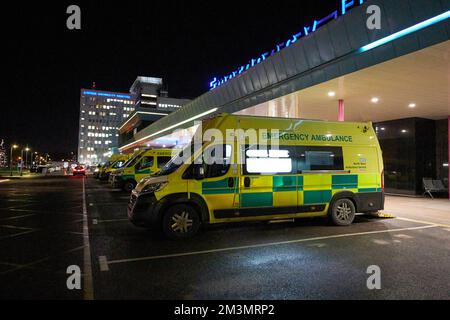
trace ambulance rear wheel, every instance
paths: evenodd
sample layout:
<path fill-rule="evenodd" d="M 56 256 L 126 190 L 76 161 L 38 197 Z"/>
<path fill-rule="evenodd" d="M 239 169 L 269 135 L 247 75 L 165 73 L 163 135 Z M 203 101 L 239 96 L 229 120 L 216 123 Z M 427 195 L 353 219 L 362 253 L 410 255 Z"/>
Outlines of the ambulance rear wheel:
<path fill-rule="evenodd" d="M 135 181 L 131 180 L 127 180 L 129 181 L 126 181 L 123 187 L 123 190 L 127 192 L 131 192 L 136 186 L 136 185 Z"/>
<path fill-rule="evenodd" d="M 339 199 L 334 202 L 330 210 L 330 218 L 333 224 L 339 226 L 348 226 L 352 224 L 355 218 L 356 213 L 356 209 L 354 204 L 352 200 L 348 199 Z"/>
<path fill-rule="evenodd" d="M 188 205 L 182 204 L 171 206 L 166 212 L 163 217 L 163 222 L 162 228 L 164 233 L 168 238 L 177 240 L 178 239 L 185 239 L 194 236 L 199 230 L 201 222 L 199 215 L 196 210 L 192 207 Z"/>

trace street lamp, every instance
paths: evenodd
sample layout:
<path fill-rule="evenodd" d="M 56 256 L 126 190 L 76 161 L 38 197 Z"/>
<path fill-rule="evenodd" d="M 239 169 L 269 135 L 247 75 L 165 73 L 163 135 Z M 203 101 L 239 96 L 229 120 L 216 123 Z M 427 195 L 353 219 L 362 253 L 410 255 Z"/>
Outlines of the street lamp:
<path fill-rule="evenodd" d="M 13 149 L 15 149 L 19 147 L 19 146 L 14 144 L 11 146 L 10 153 L 10 176 L 12 176 L 12 163 L 13 153 Z"/>
<path fill-rule="evenodd" d="M 28 153 L 30 150 L 28 147 L 24 150 L 26 151 L 25 156 L 25 168 L 28 168 Z"/>
<path fill-rule="evenodd" d="M 24 167 L 23 158 L 23 152 L 25 149 L 26 153 L 26 158 L 27 156 L 28 151 L 30 151 L 30 150 L 27 146 L 26 148 L 21 150 L 21 161 L 20 172 L 20 176 L 24 175 L 23 174 L 23 165 Z M 27 159 L 25 162 L 25 166 L 26 164 Z"/>
<path fill-rule="evenodd" d="M 34 156 L 33 157 L 33 152 L 31 155 L 31 166 L 36 165 L 38 165 L 37 160 L 38 156 L 38 152 L 34 152 Z M 34 161 L 33 159 L 34 158 Z"/>

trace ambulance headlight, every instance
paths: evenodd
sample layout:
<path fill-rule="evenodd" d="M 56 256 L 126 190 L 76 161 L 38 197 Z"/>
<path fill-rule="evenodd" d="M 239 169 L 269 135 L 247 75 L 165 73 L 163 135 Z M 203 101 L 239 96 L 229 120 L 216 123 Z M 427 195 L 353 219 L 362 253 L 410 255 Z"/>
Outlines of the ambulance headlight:
<path fill-rule="evenodd" d="M 141 193 L 152 193 L 160 191 L 168 184 L 166 183 L 159 183 L 155 184 L 149 184 L 143 187 Z"/>

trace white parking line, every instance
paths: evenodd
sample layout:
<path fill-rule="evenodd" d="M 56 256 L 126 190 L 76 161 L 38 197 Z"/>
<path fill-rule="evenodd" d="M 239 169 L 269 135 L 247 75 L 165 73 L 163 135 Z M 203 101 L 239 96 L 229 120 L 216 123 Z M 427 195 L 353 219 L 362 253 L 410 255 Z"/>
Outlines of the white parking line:
<path fill-rule="evenodd" d="M 402 239 L 410 239 L 414 238 L 414 237 L 404 234 L 397 234 L 399 235 L 395 235 L 394 237 Z"/>
<path fill-rule="evenodd" d="M 7 270 L 6 271 L 0 272 L 0 275 L 3 275 L 18 271 L 22 269 L 31 268 L 35 265 L 43 262 L 48 260 L 52 258 L 53 257 L 49 256 L 37 260 L 23 265 L 5 262 L 1 262 L 0 260 L 0 264 L 12 266 L 15 268 Z M 84 248 L 84 246 L 80 246 L 75 248 L 64 251 L 59 254 L 64 254 L 69 253 L 80 250 Z"/>
<path fill-rule="evenodd" d="M 22 265 L 13 263 L 8 262 L 4 262 L 0 261 L 0 265 L 3 265 L 15 267 L 19 267 Z"/>
<path fill-rule="evenodd" d="M 84 248 L 83 252 L 84 258 L 84 300 L 94 300 L 93 283 L 92 274 L 91 255 L 89 238 L 88 217 L 87 212 L 86 199 L 85 182 L 86 178 L 83 178 L 83 238 Z"/>
<path fill-rule="evenodd" d="M 11 180 L 9 179 L 3 179 L 5 180 L 0 180 L 0 183 L 7 182 Z"/>
<path fill-rule="evenodd" d="M 10 229 L 25 230 L 35 230 L 35 228 L 23 227 L 16 226 L 10 225 L 0 225 L 0 227 L 8 228 Z"/>
<path fill-rule="evenodd" d="M 107 260 L 106 256 L 99 256 L 99 262 L 100 270 L 103 271 L 109 271 L 108 261 Z"/>
<path fill-rule="evenodd" d="M 12 238 L 17 237 L 28 234 L 36 232 L 36 230 L 31 230 L 23 232 L 10 235 L 6 236 L 0 237 L 0 240 L 3 240 Z"/>
<path fill-rule="evenodd" d="M 404 228 L 387 230 L 373 231 L 354 233 L 334 235 L 301 239 L 292 240 L 277 242 L 258 244 L 234 247 L 222 248 L 208 250 L 189 252 L 172 254 L 155 256 L 150 256 L 137 258 L 114 260 L 107 261 L 107 265 L 118 264 L 122 263 L 147 261 L 188 256 L 234 251 L 248 249 L 283 245 L 292 244 L 315 241 L 319 241 L 329 239 L 333 239 L 367 235 L 389 233 L 408 231 L 420 230 L 440 227 L 436 225 L 428 225 L 426 226 Z"/>
<path fill-rule="evenodd" d="M 68 231 L 65 233 L 71 234 L 84 236 L 84 233 L 82 232 Z"/>
<path fill-rule="evenodd" d="M 11 269 L 5 271 L 0 273 L 0 275 L 4 275 L 21 270 L 22 269 L 26 269 L 31 268 L 35 265 L 43 262 L 48 260 L 50 258 L 46 257 L 41 259 L 40 259 L 24 265 L 17 265 L 15 268 Z"/>
<path fill-rule="evenodd" d="M 98 220 L 98 223 L 107 223 L 122 222 L 129 222 L 129 219 L 112 219 L 110 220 Z"/>
<path fill-rule="evenodd" d="M 412 222 L 417 223 L 431 225 L 433 225 L 445 228 L 450 228 L 450 225 L 443 224 L 431 222 L 430 221 L 426 221 L 413 219 L 401 217 L 396 217 L 396 219 L 404 221 Z"/>
<path fill-rule="evenodd" d="M 28 215 L 15 216 L 7 218 L 1 219 L 0 220 L 1 221 L 13 220 L 27 217 L 37 215 L 35 214 L 26 214 Z"/>

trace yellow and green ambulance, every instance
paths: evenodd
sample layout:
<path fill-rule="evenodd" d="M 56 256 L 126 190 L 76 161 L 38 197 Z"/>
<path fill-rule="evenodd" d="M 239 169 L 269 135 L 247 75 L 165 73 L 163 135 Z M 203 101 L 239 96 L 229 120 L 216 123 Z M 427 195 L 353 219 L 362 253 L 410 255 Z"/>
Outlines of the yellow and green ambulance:
<path fill-rule="evenodd" d="M 169 162 L 172 156 L 172 149 L 151 149 L 149 150 L 144 150 L 139 153 L 129 161 L 121 168 L 115 171 L 110 182 L 114 188 L 120 188 L 127 192 L 131 192 L 138 182 L 146 177 L 156 173 Z"/>
<path fill-rule="evenodd" d="M 119 168 L 129 159 L 130 155 L 124 154 L 116 154 L 111 156 L 108 160 L 100 169 L 98 174 L 98 178 L 102 181 L 105 181 L 109 179 L 109 176 L 112 171 Z"/>
<path fill-rule="evenodd" d="M 145 152 L 145 149 L 136 149 L 133 153 L 127 154 L 128 159 L 123 163 L 122 162 L 121 166 L 110 171 L 108 179 L 108 181 L 112 186 L 113 177 L 114 179 L 115 174 L 122 172 L 122 168 L 125 168 L 130 162 L 134 161 L 135 157 L 137 157 L 144 152 Z"/>
<path fill-rule="evenodd" d="M 335 225 L 346 226 L 352 224 L 356 213 L 375 212 L 384 208 L 384 189 L 382 153 L 375 133 L 371 123 L 335 122 L 233 115 L 224 114 L 205 121 L 200 128 L 203 138 L 199 148 L 194 142 L 176 156 L 157 174 L 144 180 L 133 190 L 128 207 L 128 216 L 133 224 L 143 227 L 157 228 L 172 238 L 184 238 L 194 235 L 202 224 L 207 224 L 294 219 L 306 217 L 328 217 Z M 204 139 L 210 135 L 211 129 L 222 134 L 225 138 Z M 257 144 L 251 144 L 251 132 L 259 138 Z"/>
<path fill-rule="evenodd" d="M 112 170 L 119 168 L 122 165 L 128 160 L 129 156 L 130 155 L 122 154 L 113 154 L 105 163 L 99 170 L 98 175 L 98 179 L 102 180 L 103 181 L 108 180 L 110 174 Z"/>

